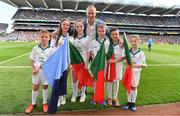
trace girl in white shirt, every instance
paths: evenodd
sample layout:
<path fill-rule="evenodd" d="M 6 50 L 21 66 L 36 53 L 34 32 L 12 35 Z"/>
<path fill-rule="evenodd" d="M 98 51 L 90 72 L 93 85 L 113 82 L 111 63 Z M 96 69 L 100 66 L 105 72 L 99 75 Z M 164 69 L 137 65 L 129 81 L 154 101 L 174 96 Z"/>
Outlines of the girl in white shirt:
<path fill-rule="evenodd" d="M 83 31 L 84 29 L 83 20 L 80 20 L 80 19 L 76 21 L 75 24 L 74 40 L 74 43 L 73 43 L 80 53 L 83 59 L 85 64 L 85 68 L 87 69 L 88 68 L 88 64 L 89 56 L 90 55 L 88 50 L 89 50 L 90 41 L 89 37 L 85 35 Z M 78 87 L 78 83 L 76 77 L 74 76 L 76 75 L 72 76 L 72 80 L 73 94 L 71 100 L 73 102 L 75 102 L 77 97 Z M 80 102 L 84 102 L 86 97 L 85 92 L 86 88 L 84 85 L 81 89 L 81 91 Z"/>

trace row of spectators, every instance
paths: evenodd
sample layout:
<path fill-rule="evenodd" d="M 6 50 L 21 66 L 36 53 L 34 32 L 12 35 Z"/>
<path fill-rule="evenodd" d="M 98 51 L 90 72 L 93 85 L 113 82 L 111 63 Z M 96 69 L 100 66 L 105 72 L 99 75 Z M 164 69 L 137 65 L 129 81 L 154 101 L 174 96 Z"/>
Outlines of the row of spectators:
<path fill-rule="evenodd" d="M 23 9 L 19 9 L 15 14 L 13 17 L 13 19 L 25 19 L 30 20 L 28 19 L 35 20 L 45 20 L 49 21 L 47 20 L 56 21 L 60 21 L 60 19 L 64 18 L 68 18 L 73 21 L 80 18 L 85 18 L 85 13 L 77 12 L 79 13 L 71 12 L 63 12 L 59 11 L 45 10 L 39 10 Z"/>
<path fill-rule="evenodd" d="M 6 32 L 7 27 L 8 29 L 8 24 L 4 23 L 0 23 L 0 35 L 2 32 Z"/>
<path fill-rule="evenodd" d="M 47 25 L 49 26 L 45 25 L 19 25 L 21 24 L 14 26 L 13 29 L 17 30 L 18 29 L 31 30 L 39 30 L 43 29 L 48 30 L 56 30 L 57 28 L 57 26 L 51 26 Z"/>
<path fill-rule="evenodd" d="M 34 31 L 14 31 L 9 34 L 2 36 L 0 36 L 0 41 L 34 41 L 38 39 L 38 32 Z M 180 36 L 174 36 L 170 35 L 172 36 L 166 35 L 139 35 L 141 36 L 141 40 L 142 44 L 145 44 L 150 37 L 153 41 L 153 43 L 158 44 L 180 44 Z M 131 35 L 129 34 L 126 36 L 128 37 Z"/>
<path fill-rule="evenodd" d="M 106 22 L 111 23 L 117 23 L 133 25 L 148 25 L 146 26 L 152 25 L 152 26 L 156 25 L 173 26 L 180 26 L 180 17 L 176 16 L 170 17 L 144 16 L 133 15 L 117 14 L 111 14 L 99 13 L 98 12 L 97 17 Z M 23 9 L 19 9 L 15 14 L 13 17 L 13 19 L 25 19 L 30 20 L 28 19 L 35 20 L 44 20 L 48 21 L 50 20 L 54 21 L 58 21 L 63 18 L 70 18 L 70 20 L 74 21 L 80 18 L 84 19 L 86 16 L 87 15 L 83 12 L 79 12 L 65 11 L 61 12 L 63 11 L 42 10 L 38 11 L 40 10 Z"/>
<path fill-rule="evenodd" d="M 143 44 L 147 43 L 148 39 L 152 38 L 150 39 L 152 39 L 154 44 L 172 44 L 170 45 L 176 44 L 180 44 L 180 36 L 165 35 L 141 35 L 141 40 Z"/>
<path fill-rule="evenodd" d="M 38 37 L 38 32 L 28 31 L 14 31 L 10 33 L 2 36 L 0 36 L 0 41 L 35 41 Z"/>

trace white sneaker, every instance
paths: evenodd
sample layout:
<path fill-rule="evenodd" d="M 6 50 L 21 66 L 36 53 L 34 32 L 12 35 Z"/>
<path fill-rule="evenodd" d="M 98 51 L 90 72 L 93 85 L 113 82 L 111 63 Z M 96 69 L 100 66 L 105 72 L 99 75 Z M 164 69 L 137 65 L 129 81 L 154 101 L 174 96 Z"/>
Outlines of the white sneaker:
<path fill-rule="evenodd" d="M 66 96 L 61 96 L 61 100 L 60 104 L 62 105 L 66 104 Z"/>
<path fill-rule="evenodd" d="M 80 100 L 81 104 L 83 102 L 85 102 L 86 95 L 81 95 Z"/>
<path fill-rule="evenodd" d="M 61 101 L 61 97 L 59 97 L 57 106 L 60 107 Z"/>
<path fill-rule="evenodd" d="M 74 95 L 72 95 L 71 102 L 76 102 L 76 96 Z"/>

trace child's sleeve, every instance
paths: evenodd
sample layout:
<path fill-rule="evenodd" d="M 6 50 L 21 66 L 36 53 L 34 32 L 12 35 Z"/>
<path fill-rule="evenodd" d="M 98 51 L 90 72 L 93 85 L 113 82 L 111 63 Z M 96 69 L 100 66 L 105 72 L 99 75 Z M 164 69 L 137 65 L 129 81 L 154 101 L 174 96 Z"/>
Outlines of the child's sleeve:
<path fill-rule="evenodd" d="M 144 66 L 147 66 L 144 53 L 142 51 L 140 58 L 141 63 L 140 64 Z"/>
<path fill-rule="evenodd" d="M 56 39 L 54 37 L 52 40 L 51 38 L 50 46 L 55 47 Z"/>
<path fill-rule="evenodd" d="M 73 36 L 69 36 L 69 40 L 73 45 L 74 43 L 74 37 Z"/>
<path fill-rule="evenodd" d="M 91 42 L 89 37 L 87 35 L 86 40 L 86 49 L 85 47 L 86 51 L 89 51 Z"/>
<path fill-rule="evenodd" d="M 124 57 L 125 57 L 125 50 L 126 49 L 122 48 L 121 56 Z"/>
<path fill-rule="evenodd" d="M 30 59 L 34 61 L 35 61 L 36 50 L 35 46 L 32 50 L 32 51 L 30 55 Z"/>
<path fill-rule="evenodd" d="M 88 48 L 88 51 L 91 52 L 93 51 L 93 47 L 94 39 L 91 43 L 90 41 L 90 44 Z"/>
<path fill-rule="evenodd" d="M 107 54 L 109 49 L 110 43 L 109 39 L 107 39 L 104 44 L 105 44 L 105 54 Z"/>

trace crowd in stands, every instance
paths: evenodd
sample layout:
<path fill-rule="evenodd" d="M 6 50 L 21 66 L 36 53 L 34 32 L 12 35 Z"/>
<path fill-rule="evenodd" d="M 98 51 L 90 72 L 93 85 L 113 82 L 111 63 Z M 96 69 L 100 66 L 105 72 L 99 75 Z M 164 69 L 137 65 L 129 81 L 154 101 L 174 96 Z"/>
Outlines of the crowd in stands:
<path fill-rule="evenodd" d="M 100 19 L 104 19 L 105 22 L 116 23 L 125 24 L 134 25 L 138 25 L 153 26 L 158 26 L 156 25 L 163 26 L 180 26 L 180 17 L 161 17 L 145 16 L 132 15 L 118 14 L 119 15 L 115 14 L 99 14 Z"/>
<path fill-rule="evenodd" d="M 8 29 L 8 24 L 4 23 L 0 23 L 0 35 L 2 32 L 6 32 L 7 27 Z"/>
<path fill-rule="evenodd" d="M 21 9 L 19 9 L 15 14 L 13 17 L 13 19 L 24 19 L 39 20 L 46 20 L 59 21 L 63 18 L 68 18 L 72 21 L 74 21 L 80 18 L 84 18 L 83 19 L 85 18 L 85 13 L 77 12 L 79 13 L 71 12 L 67 12 L 55 11 L 47 10 L 49 11 L 45 10 L 39 10 L 41 11 L 37 10 Z"/>
<path fill-rule="evenodd" d="M 107 23 L 116 23 L 129 25 L 158 26 L 156 25 L 163 26 L 180 27 L 180 17 L 162 17 L 142 16 L 133 15 L 115 14 L 111 14 L 99 13 L 98 12 L 97 17 L 103 20 Z M 74 21 L 80 18 L 85 19 L 86 15 L 84 12 L 74 12 L 66 11 L 60 12 L 62 11 L 40 10 L 20 9 L 15 13 L 15 14 L 12 19 L 20 19 L 31 20 L 42 21 L 40 20 L 47 21 L 54 21 L 58 22 L 63 18 L 68 18 L 72 21 Z M 37 37 L 37 33 L 33 31 L 14 31 L 4 36 L 0 36 L 0 41 L 33 41 L 38 38 Z M 141 35 L 142 41 L 142 43 L 146 43 L 149 38 L 152 38 L 154 43 L 175 44 L 180 44 L 180 37 L 178 36 L 155 35 Z M 16 30 L 20 29 L 29 30 L 33 30 L 33 28 L 36 28 L 37 30 L 41 29 L 56 30 L 57 27 L 56 24 L 49 25 L 45 25 L 48 23 L 40 23 L 42 24 L 33 23 L 35 24 L 29 23 L 26 24 L 28 25 L 20 24 L 14 24 L 14 29 Z M 0 31 L 6 29 L 8 25 L 0 24 Z M 123 31 L 123 29 L 120 30 Z M 131 30 L 134 31 L 134 30 L 135 29 Z"/>
<path fill-rule="evenodd" d="M 174 16 L 175 17 L 170 17 L 146 16 L 131 15 L 119 14 L 112 14 L 98 13 L 97 16 L 99 18 L 102 20 L 103 20 L 108 23 L 116 23 L 134 25 L 145 25 L 149 26 L 150 25 L 155 26 L 153 25 L 176 26 L 180 26 L 180 17 Z M 70 18 L 71 21 L 74 21 L 80 18 L 85 19 L 86 15 L 84 12 L 79 12 L 65 11 L 61 12 L 63 11 L 39 10 L 21 9 L 19 9 L 13 17 L 13 19 L 23 19 L 40 20 L 47 20 L 59 21 L 63 18 Z"/>
<path fill-rule="evenodd" d="M 147 43 L 148 39 L 152 38 L 150 39 L 152 39 L 154 44 L 172 44 L 170 45 L 176 44 L 180 44 L 180 36 L 165 35 L 141 35 L 142 40 L 141 40 L 143 44 Z"/>
<path fill-rule="evenodd" d="M 151 40 L 152 38 L 153 44 L 167 44 L 174 45 L 175 44 L 180 45 L 180 36 L 174 35 L 175 36 L 171 35 L 145 35 L 141 34 L 140 36 L 141 40 L 141 44 L 147 44 L 147 42 L 150 38 Z M 131 38 L 129 37 L 133 34 L 127 34 L 127 38 Z M 122 38 L 122 34 L 120 34 L 121 36 Z"/>
<path fill-rule="evenodd" d="M 10 33 L 2 36 L 0 36 L 0 41 L 35 41 L 38 37 L 38 33 L 33 31 L 14 31 Z"/>
<path fill-rule="evenodd" d="M 25 25 L 17 25 L 12 28 L 14 29 L 21 29 L 28 30 L 26 29 L 31 30 L 39 30 L 43 29 L 48 30 L 56 30 L 58 26 L 54 26 L 44 25 L 27 25 L 29 26 Z"/>
<path fill-rule="evenodd" d="M 38 32 L 32 31 L 14 31 L 10 33 L 5 36 L 0 36 L 0 41 L 34 41 L 38 39 Z M 170 45 L 176 44 L 180 44 L 180 36 L 174 36 L 170 35 L 172 36 L 166 35 L 140 35 L 141 37 L 141 42 L 142 44 L 146 44 L 148 39 L 150 38 L 152 39 L 154 44 L 172 44 Z M 128 34 L 127 37 L 130 38 L 128 37 L 132 34 Z"/>

